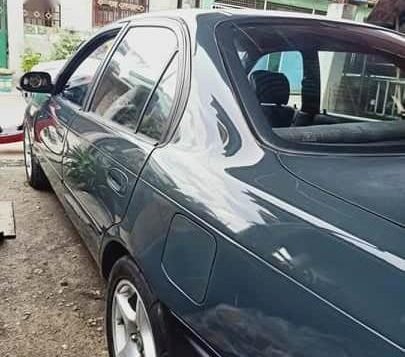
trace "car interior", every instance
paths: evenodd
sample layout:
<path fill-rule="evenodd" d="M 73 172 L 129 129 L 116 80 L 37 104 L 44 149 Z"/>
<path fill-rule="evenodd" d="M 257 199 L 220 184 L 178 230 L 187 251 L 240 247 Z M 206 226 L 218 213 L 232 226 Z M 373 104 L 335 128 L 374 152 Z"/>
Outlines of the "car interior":
<path fill-rule="evenodd" d="M 405 123 L 402 119 L 404 114 L 402 103 L 405 97 L 405 56 L 395 49 L 393 43 L 394 34 L 379 30 L 365 32 L 361 26 L 336 26 L 320 23 L 319 26 L 289 25 L 271 26 L 267 24 L 248 24 L 238 27 L 238 34 L 234 40 L 234 45 L 246 74 L 250 86 L 255 93 L 264 115 L 271 125 L 274 133 L 285 140 L 310 144 L 359 144 L 363 145 L 388 144 L 405 144 Z"/>

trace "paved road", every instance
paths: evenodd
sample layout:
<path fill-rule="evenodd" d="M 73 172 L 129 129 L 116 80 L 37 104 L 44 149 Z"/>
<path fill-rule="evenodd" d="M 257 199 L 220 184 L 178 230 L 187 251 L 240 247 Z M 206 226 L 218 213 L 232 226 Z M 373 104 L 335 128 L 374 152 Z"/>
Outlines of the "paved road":
<path fill-rule="evenodd" d="M 17 240 L 0 242 L 0 357 L 46 357 L 65 356 L 69 357 L 86 356 L 93 357 L 106 356 L 103 326 L 104 303 L 103 282 L 94 263 L 52 192 L 39 192 L 34 190 L 25 183 L 25 177 L 21 144 L 0 145 L 0 200 L 10 200 L 14 202 L 17 233 Z M 15 98 L 10 100 L 8 105 L 4 106 L 4 97 L 0 97 L 0 121 L 4 118 L 5 113 L 21 113 L 21 108 L 12 108 Z"/>

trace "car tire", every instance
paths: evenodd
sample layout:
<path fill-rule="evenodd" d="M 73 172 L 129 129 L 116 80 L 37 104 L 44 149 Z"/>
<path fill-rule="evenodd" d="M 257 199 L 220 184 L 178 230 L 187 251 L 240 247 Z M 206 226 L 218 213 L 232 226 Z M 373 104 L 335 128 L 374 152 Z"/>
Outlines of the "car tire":
<path fill-rule="evenodd" d="M 130 355 L 148 357 L 167 357 L 171 356 L 169 348 L 169 337 L 167 319 L 165 309 L 155 296 L 148 285 L 145 278 L 133 260 L 130 257 L 126 256 L 117 261 L 114 265 L 110 274 L 107 288 L 106 311 L 106 328 L 108 348 L 110 357 L 116 357 Z M 122 351 L 126 348 L 126 354 Z"/>
<path fill-rule="evenodd" d="M 25 170 L 28 183 L 35 189 L 40 190 L 45 190 L 50 188 L 49 183 L 40 165 L 39 161 L 34 154 L 32 150 L 31 138 L 28 130 L 24 127 L 24 137 L 23 144 L 24 156 Z"/>

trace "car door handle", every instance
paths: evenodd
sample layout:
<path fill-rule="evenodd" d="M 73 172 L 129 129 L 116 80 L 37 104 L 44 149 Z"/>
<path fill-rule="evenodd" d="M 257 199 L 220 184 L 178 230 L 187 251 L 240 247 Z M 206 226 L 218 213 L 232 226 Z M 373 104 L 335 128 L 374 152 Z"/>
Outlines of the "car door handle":
<path fill-rule="evenodd" d="M 107 183 L 110 188 L 117 193 L 121 195 L 125 194 L 126 191 L 128 186 L 128 178 L 126 174 L 120 170 L 116 168 L 113 168 L 108 170 L 107 175 Z"/>

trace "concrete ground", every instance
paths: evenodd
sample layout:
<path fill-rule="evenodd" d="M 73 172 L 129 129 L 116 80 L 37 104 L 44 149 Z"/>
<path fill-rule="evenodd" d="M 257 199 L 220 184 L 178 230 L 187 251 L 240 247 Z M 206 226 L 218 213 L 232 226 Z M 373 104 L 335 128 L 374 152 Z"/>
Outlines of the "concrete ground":
<path fill-rule="evenodd" d="M 25 174 L 23 165 L 22 144 L 0 145 L 0 201 L 13 201 L 14 205 L 17 234 L 17 239 L 0 242 L 0 356 L 4 357 L 107 356 L 105 344 L 103 319 L 104 311 L 104 284 L 93 261 L 53 193 L 34 191 L 25 181 Z M 0 95 L 0 125 L 18 123 L 21 119 L 25 104 L 19 97 L 11 95 Z"/>

